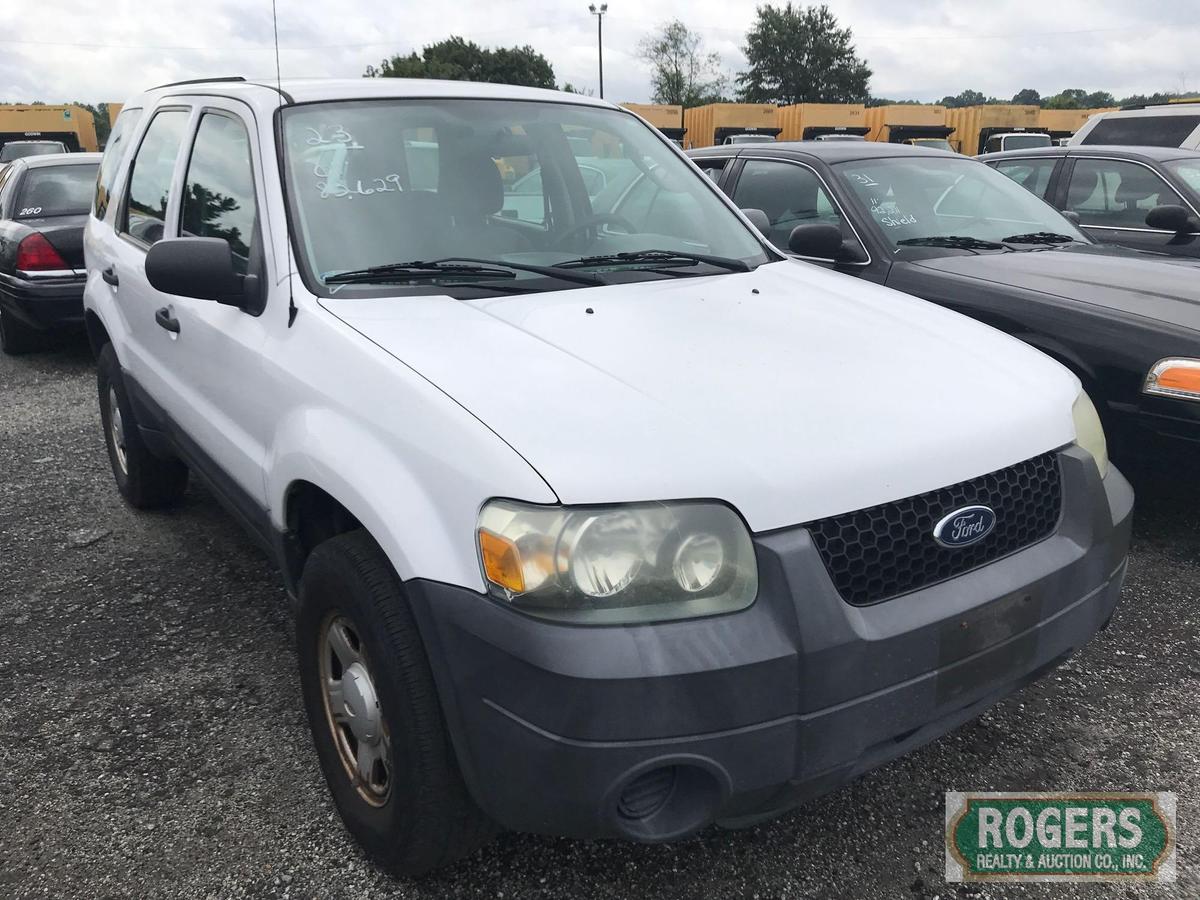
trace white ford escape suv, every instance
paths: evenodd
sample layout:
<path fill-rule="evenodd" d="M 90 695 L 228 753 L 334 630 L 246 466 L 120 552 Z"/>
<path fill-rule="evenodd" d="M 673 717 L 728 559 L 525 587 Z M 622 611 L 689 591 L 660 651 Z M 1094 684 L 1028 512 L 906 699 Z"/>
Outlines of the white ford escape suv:
<path fill-rule="evenodd" d="M 263 85 L 233 80 L 159 87 L 127 102 L 107 147 L 87 235 L 86 323 L 96 355 L 103 427 L 119 491 L 137 508 L 172 503 L 197 475 L 274 558 L 296 603 L 298 664 L 316 748 L 336 805 L 353 835 L 390 870 L 418 874 L 463 856 L 500 827 L 564 835 L 670 841 L 713 823 L 745 825 L 794 806 L 959 725 L 1082 647 L 1112 616 L 1124 575 L 1133 492 L 1108 461 L 1100 422 L 1076 379 L 1056 363 L 1003 334 L 919 300 L 777 255 L 690 161 L 634 114 L 585 97 L 494 85 L 384 79 Z"/>

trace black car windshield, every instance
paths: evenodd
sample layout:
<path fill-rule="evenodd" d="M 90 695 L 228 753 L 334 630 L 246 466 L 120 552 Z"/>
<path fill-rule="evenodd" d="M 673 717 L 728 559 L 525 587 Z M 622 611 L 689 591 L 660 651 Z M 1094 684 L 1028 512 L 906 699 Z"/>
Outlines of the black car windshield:
<path fill-rule="evenodd" d="M 87 164 L 55 165 L 32 168 L 25 173 L 14 207 L 14 218 L 40 218 L 57 216 L 86 214 L 90 210 L 98 169 L 98 163 Z"/>
<path fill-rule="evenodd" d="M 577 266 L 569 283 L 541 270 L 585 258 L 654 250 L 736 260 L 752 267 L 773 258 L 712 188 L 652 130 L 635 117 L 616 110 L 579 104 L 463 99 L 385 100 L 312 103 L 284 109 L 284 152 L 292 209 L 309 285 L 320 294 L 429 292 L 438 275 L 423 275 L 420 284 L 337 278 L 339 274 L 393 264 L 468 258 L 483 265 L 525 264 L 502 284 L 536 290 L 586 286 Z M 487 279 L 473 277 L 465 284 L 446 271 L 445 293 L 472 298 L 487 290 Z M 619 277 L 624 281 L 668 277 L 652 265 L 623 267 Z M 694 274 L 717 274 L 728 269 L 700 264 Z"/>
<path fill-rule="evenodd" d="M 1011 236 L 1043 233 L 1064 236 L 1080 242 L 1089 242 L 1083 233 L 1051 206 L 987 165 L 968 159 L 933 153 L 920 155 L 861 160 L 834 165 L 842 182 L 859 198 L 885 239 L 896 249 L 924 238 L 960 237 L 998 243 Z"/>
<path fill-rule="evenodd" d="M 21 158 L 67 152 L 66 148 L 61 142 L 12 142 L 4 145 L 0 150 L 0 162 L 9 162 Z"/>

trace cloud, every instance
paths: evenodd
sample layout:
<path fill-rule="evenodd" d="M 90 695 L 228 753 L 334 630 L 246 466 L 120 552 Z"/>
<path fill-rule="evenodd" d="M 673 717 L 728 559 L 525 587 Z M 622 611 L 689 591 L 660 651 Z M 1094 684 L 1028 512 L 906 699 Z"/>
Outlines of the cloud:
<path fill-rule="evenodd" d="M 832 5 L 843 24 L 853 28 L 858 49 L 876 72 L 871 86 L 877 95 L 931 100 L 969 87 L 1004 98 L 1028 86 L 1047 94 L 1069 87 L 1110 90 L 1116 95 L 1200 86 L 1200 67 L 1194 51 L 1200 37 L 1200 17 L 1178 0 L 1059 0 L 1053 4 L 1028 0 L 993 0 L 987 4 L 957 0 L 837 0 Z M 118 101 L 159 82 L 226 74 L 273 79 L 275 68 L 269 0 L 166 0 L 153 4 L 131 0 L 56 0 L 30 15 L 28 5 L 0 4 L 0 101 Z M 277 0 L 283 76 L 355 77 L 380 60 L 456 33 L 486 46 L 529 44 L 549 57 L 559 81 L 596 89 L 596 22 L 585 1 L 510 0 L 500 3 L 471 0 L 404 5 L 403 15 L 369 0 Z M 745 64 L 740 48 L 756 7 L 746 0 L 612 0 L 604 25 L 605 96 L 615 100 L 647 100 L 649 73 L 637 54 L 638 41 L 657 25 L 678 17 L 704 36 L 707 49 L 717 51 L 731 73 Z"/>

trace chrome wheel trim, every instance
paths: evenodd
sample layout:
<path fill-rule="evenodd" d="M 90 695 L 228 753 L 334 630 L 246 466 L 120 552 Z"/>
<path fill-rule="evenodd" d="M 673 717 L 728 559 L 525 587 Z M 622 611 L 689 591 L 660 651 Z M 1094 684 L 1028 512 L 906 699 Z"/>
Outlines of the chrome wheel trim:
<path fill-rule="evenodd" d="M 372 806 L 383 806 L 391 796 L 392 770 L 390 739 L 381 711 L 370 664 L 356 626 L 347 617 L 333 613 L 325 619 L 318 636 L 319 674 L 327 726 L 347 775 L 361 797 Z"/>
<path fill-rule="evenodd" d="M 128 476 L 128 459 L 123 420 L 114 386 L 110 385 L 108 393 L 109 421 L 111 438 L 115 459 L 122 473 Z"/>

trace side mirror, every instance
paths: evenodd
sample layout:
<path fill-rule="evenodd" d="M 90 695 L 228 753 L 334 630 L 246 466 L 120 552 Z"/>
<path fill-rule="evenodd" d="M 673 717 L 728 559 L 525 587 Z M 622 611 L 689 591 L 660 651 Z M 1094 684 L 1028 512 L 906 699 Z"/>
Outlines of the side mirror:
<path fill-rule="evenodd" d="M 823 259 L 841 259 L 843 239 L 840 228 L 830 224 L 805 224 L 796 226 L 790 234 L 788 242 L 789 251 L 798 255 Z"/>
<path fill-rule="evenodd" d="M 764 210 L 753 208 L 740 209 L 741 211 L 751 223 L 764 237 L 768 236 L 770 228 L 770 221 Z"/>
<path fill-rule="evenodd" d="M 232 251 L 228 242 L 219 238 L 189 237 L 156 242 L 148 251 L 145 262 L 146 277 L 151 286 L 160 292 L 198 299 L 212 300 L 222 304 L 243 308 L 254 306 L 258 290 L 257 276 L 238 274 L 234 268 Z"/>
<path fill-rule="evenodd" d="M 1190 233 L 1200 229 L 1200 224 L 1191 215 L 1188 209 L 1179 205 L 1159 205 L 1150 210 L 1147 214 L 1145 220 L 1146 225 L 1151 228 L 1183 234 Z"/>
<path fill-rule="evenodd" d="M 1071 210 L 1061 211 L 1061 215 L 1074 225 L 1078 226 L 1081 222 L 1081 218 L 1078 212 Z"/>

